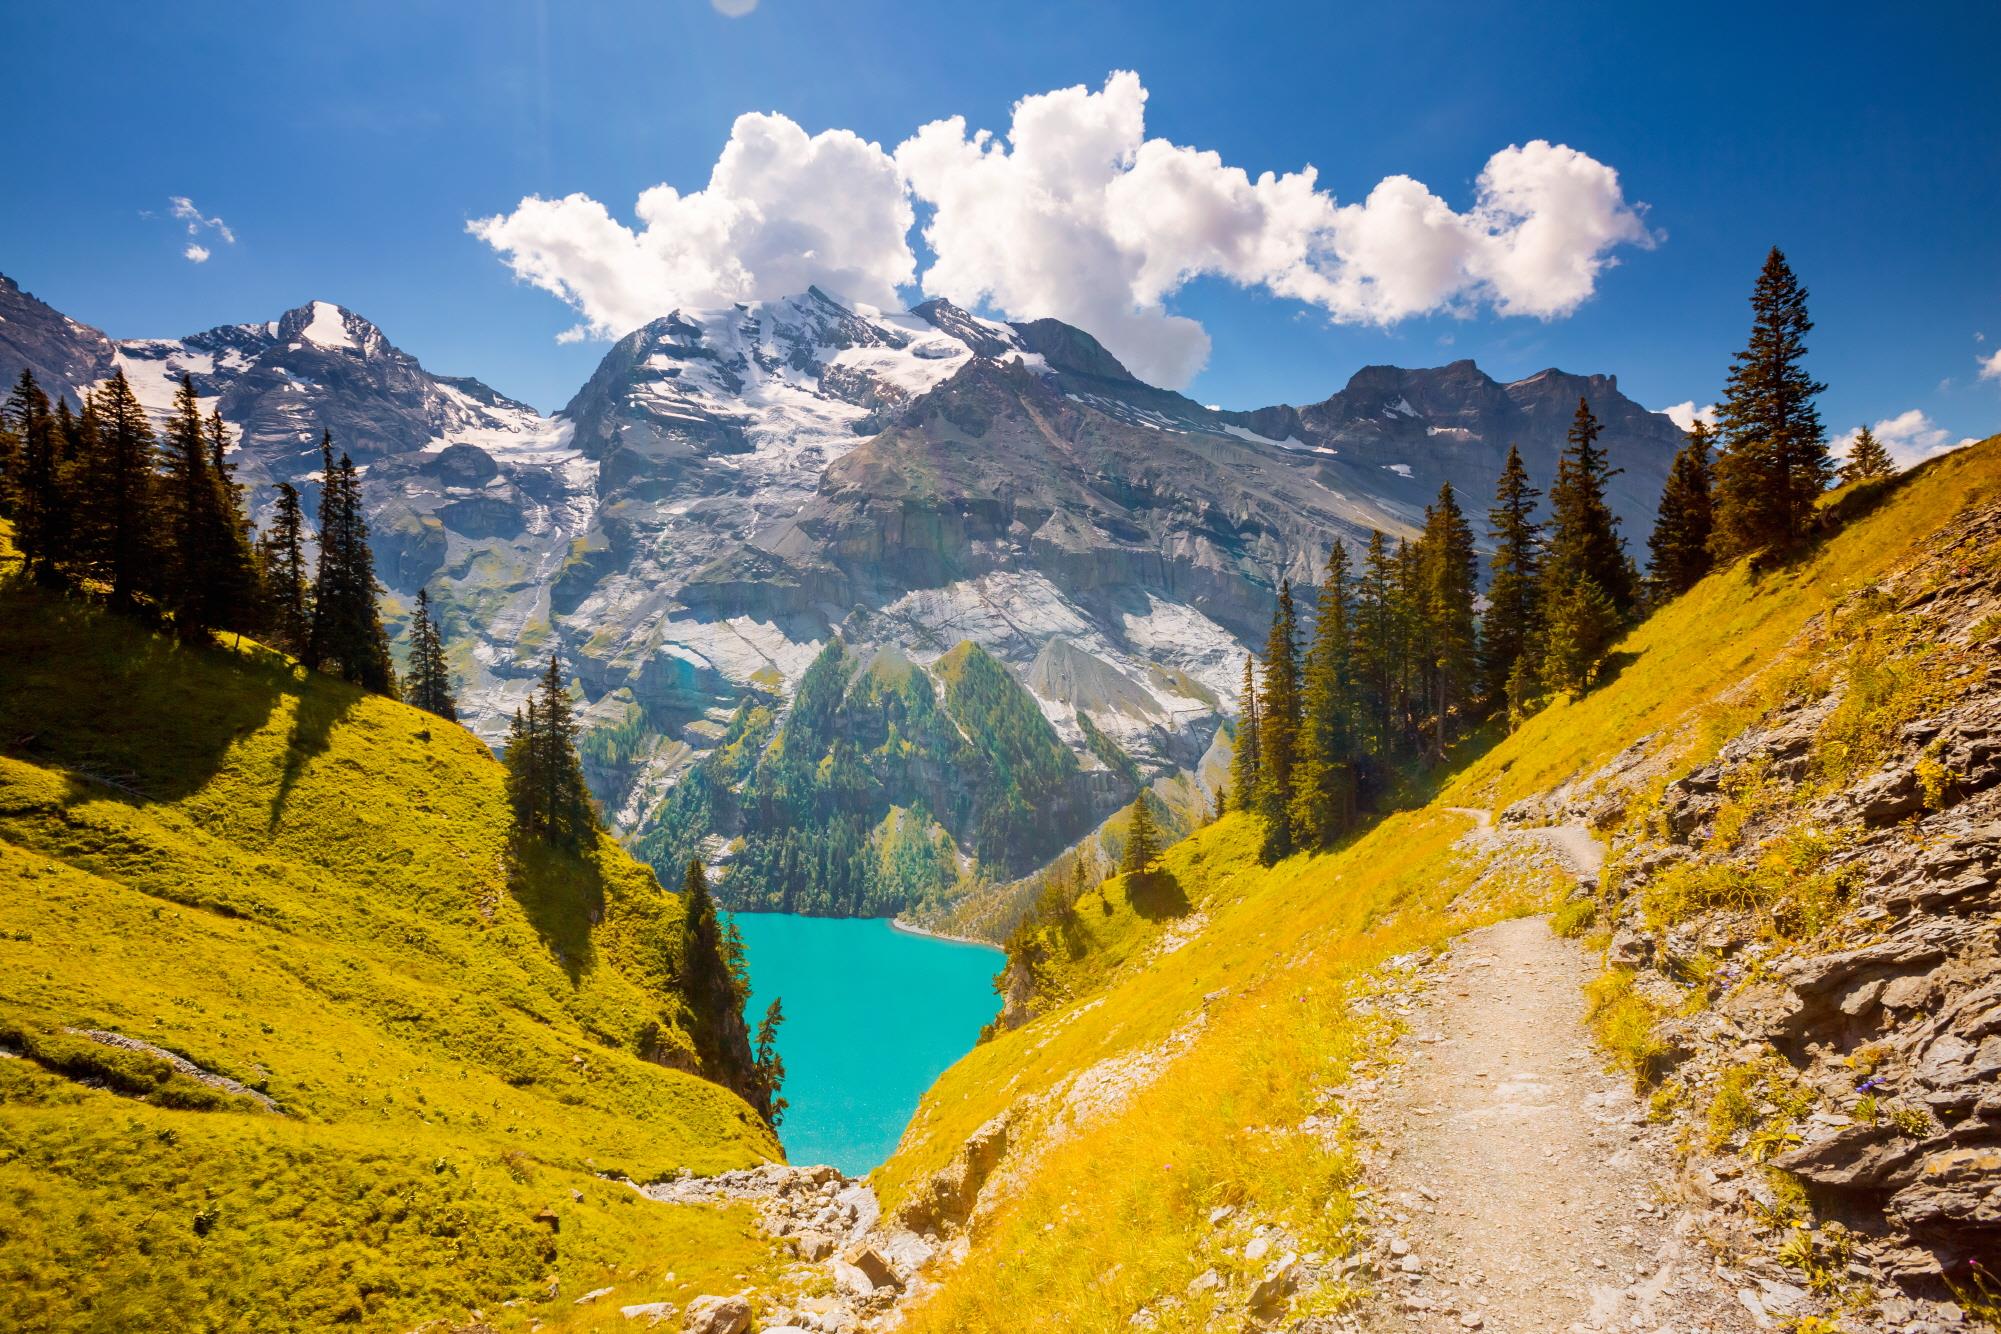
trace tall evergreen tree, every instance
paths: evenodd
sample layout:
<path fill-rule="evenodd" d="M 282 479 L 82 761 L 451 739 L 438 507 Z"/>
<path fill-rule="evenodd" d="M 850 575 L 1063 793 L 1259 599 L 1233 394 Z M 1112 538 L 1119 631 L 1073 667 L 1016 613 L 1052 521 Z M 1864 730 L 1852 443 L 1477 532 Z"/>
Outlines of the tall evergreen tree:
<path fill-rule="evenodd" d="M 281 647 L 296 655 L 304 651 L 310 631 L 310 613 L 305 551 L 305 525 L 299 493 L 290 483 L 282 482 L 277 485 L 277 495 L 270 527 L 260 543 L 261 581 L 269 601 L 271 630 Z"/>
<path fill-rule="evenodd" d="M 25 369 L 5 404 L 4 421 L 14 442 L 8 500 L 27 571 L 46 584 L 58 581 L 60 568 L 70 561 L 73 501 L 64 485 L 67 473 L 62 461 L 69 413 L 65 403 L 51 413 L 49 401 L 30 371 Z"/>
<path fill-rule="evenodd" d="M 1673 461 L 1659 503 L 1655 525 L 1649 538 L 1650 560 L 1648 582 L 1650 599 L 1657 604 L 1664 603 L 1687 591 L 1709 571 L 1714 561 L 1709 548 L 1712 530 L 1711 433 L 1707 423 L 1696 420 Z"/>
<path fill-rule="evenodd" d="M 1725 561 L 1758 549 L 1789 550 L 1807 534 L 1830 476 L 1830 461 L 1815 397 L 1826 389 L 1805 371 L 1806 335 L 1813 328 L 1806 306 L 1807 294 L 1776 245 L 1765 261 L 1752 295 L 1753 327 L 1746 348 L 1735 356 L 1718 415 L 1723 448 L 1715 463 L 1715 512 L 1712 542 L 1717 558 Z"/>
<path fill-rule="evenodd" d="M 1349 613 L 1350 583 L 1346 547 L 1337 539 L 1331 542 L 1314 631 L 1302 674 L 1301 726 L 1294 769 L 1291 819 L 1300 841 L 1308 847 L 1326 847 L 1354 823 L 1356 802 L 1355 755 L 1355 706 L 1351 668 L 1352 630 Z"/>
<path fill-rule="evenodd" d="M 1136 881 L 1150 874 L 1160 854 L 1160 837 L 1152 814 L 1149 794 L 1143 788 L 1133 803 L 1120 866 L 1121 873 Z"/>
<path fill-rule="evenodd" d="M 1541 672 L 1544 682 L 1553 689 L 1579 693 L 1593 684 L 1608 648 L 1617 633 L 1620 620 L 1616 606 L 1595 581 L 1587 578 L 1567 583 L 1554 583 L 1547 589 L 1545 645 L 1541 658 Z"/>
<path fill-rule="evenodd" d="M 769 1127 L 775 1130 L 780 1124 L 789 1103 L 780 1094 L 786 1073 L 784 1063 L 777 1049 L 777 1033 L 784 1019 L 781 998 L 774 998 L 757 1028 L 752 1059 L 755 1093 L 754 1105 Z"/>
<path fill-rule="evenodd" d="M 216 600 L 220 611 L 219 626 L 241 633 L 263 630 L 270 616 L 256 553 L 256 541 L 246 502 L 246 489 L 236 479 L 235 465 L 228 460 L 228 432 L 217 407 L 212 407 L 206 425 L 210 473 L 214 480 L 219 505 L 216 537 L 219 554 Z"/>
<path fill-rule="evenodd" d="M 1840 466 L 1839 479 L 1843 485 L 1885 479 L 1896 475 L 1897 469 L 1887 450 L 1868 425 L 1864 424 L 1859 429 L 1848 458 Z"/>
<path fill-rule="evenodd" d="M 440 633 L 433 615 L 427 589 L 420 589 L 412 622 L 409 669 L 406 675 L 405 696 L 406 702 L 451 721 L 458 720 Z"/>
<path fill-rule="evenodd" d="M 1435 657 L 1431 640 L 1424 553 L 1420 542 L 1400 539 L 1394 557 L 1393 611 L 1401 648 L 1397 658 L 1398 670 L 1395 692 L 1393 755 L 1413 755 L 1421 746 L 1425 708 L 1432 694 Z M 1425 527 L 1429 528 L 1433 520 L 1432 506 L 1426 506 Z"/>
<path fill-rule="evenodd" d="M 312 620 L 304 660 L 309 667 L 325 667 L 365 689 L 382 694 L 394 693 L 394 671 L 376 600 L 377 587 L 356 469 L 345 453 L 335 464 L 330 433 L 322 434 L 323 481 L 320 508 L 319 559 L 313 597 Z"/>
<path fill-rule="evenodd" d="M 1232 797 L 1237 810 L 1255 811 L 1261 768 L 1261 730 L 1254 656 L 1246 654 L 1239 715 L 1233 749 L 1231 769 Z"/>
<path fill-rule="evenodd" d="M 1380 783 L 1384 763 L 1394 751 L 1400 734 L 1397 721 L 1397 685 L 1402 667 L 1403 645 L 1398 607 L 1394 558 L 1384 533 L 1372 530 L 1356 585 L 1353 615 L 1354 639 L 1351 660 L 1355 687 L 1358 747 L 1367 762 L 1359 778 L 1364 792 Z"/>
<path fill-rule="evenodd" d="M 584 778 L 575 743 L 579 728 L 557 656 L 552 652 L 537 695 L 530 703 L 527 740 L 531 749 L 532 778 L 528 784 L 529 800 L 526 823 L 530 831 L 555 842 L 575 846 L 583 843 L 597 828 L 596 814 Z"/>
<path fill-rule="evenodd" d="M 164 599 L 173 609 L 176 633 L 186 640 L 202 640 L 219 627 L 243 628 L 253 595 L 241 517 L 230 478 L 217 470 L 221 448 L 213 449 L 191 378 L 184 374 L 178 387 L 165 455 L 163 498 L 169 512 L 170 559 Z"/>
<path fill-rule="evenodd" d="M 1536 651 L 1540 635 L 1540 582 L 1542 530 L 1534 515 L 1539 492 L 1532 485 L 1518 450 L 1512 443 L 1496 488 L 1495 506 L 1489 510 L 1489 537 L 1493 544 L 1486 609 L 1481 628 L 1481 655 L 1483 690 L 1491 705 L 1504 705 L 1517 660 Z"/>
<path fill-rule="evenodd" d="M 733 926 L 721 920 L 701 861 L 697 857 L 689 861 L 682 885 L 683 910 L 678 979 L 694 1015 L 692 1036 L 705 1067 L 750 1099 L 757 1095 L 757 1075 L 742 1011 L 750 993 L 740 943 L 732 944 Z"/>
<path fill-rule="evenodd" d="M 121 367 L 94 392 L 81 436 L 88 453 L 82 460 L 82 512 L 85 522 L 85 556 L 90 573 L 108 585 L 112 606 L 127 609 L 136 606 L 140 598 L 158 591 L 165 542 L 161 530 L 161 503 L 155 469 L 155 434 Z"/>
<path fill-rule="evenodd" d="M 1621 618 L 1631 615 L 1637 604 L 1634 570 L 1618 531 L 1619 521 L 1605 499 L 1606 481 L 1618 474 L 1597 442 L 1602 430 L 1586 399 L 1580 398 L 1549 496 L 1551 513 L 1547 566 L 1552 582 L 1572 582 L 1587 578 L 1603 592 Z"/>
<path fill-rule="evenodd" d="M 1260 704 L 1260 770 L 1257 807 L 1265 822 L 1265 855 L 1272 860 L 1288 855 L 1295 848 L 1290 811 L 1300 714 L 1297 618 L 1289 581 L 1282 578 L 1266 648 L 1264 689 Z"/>
<path fill-rule="evenodd" d="M 1423 542 L 1424 619 L 1431 659 L 1429 708 L 1433 716 L 1433 757 L 1442 759 L 1451 736 L 1453 712 L 1464 705 L 1477 678 L 1475 601 L 1477 584 L 1477 559 L 1472 531 L 1447 482 L 1433 504 Z"/>

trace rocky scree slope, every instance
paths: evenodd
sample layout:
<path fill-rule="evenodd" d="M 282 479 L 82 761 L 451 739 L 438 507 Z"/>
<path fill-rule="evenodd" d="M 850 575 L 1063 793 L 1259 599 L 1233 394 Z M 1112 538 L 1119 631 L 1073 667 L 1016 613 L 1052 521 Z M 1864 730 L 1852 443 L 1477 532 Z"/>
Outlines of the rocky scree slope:
<path fill-rule="evenodd" d="M 888 646 L 924 666 L 968 640 L 1018 674 L 1087 773 L 1106 771 L 1089 731 L 1109 737 L 1136 768 L 1110 765 L 1115 786 L 1191 776 L 1233 707 L 1243 651 L 1261 641 L 1278 577 L 1311 587 L 1331 541 L 1412 532 L 1442 480 L 1484 498 L 1509 442 L 1518 442 L 1538 478 L 1550 476 L 1576 397 L 1591 395 L 1623 473 L 1615 500 L 1637 540 L 1679 436 L 1669 421 L 1622 398 L 1611 379 L 1549 372 L 1501 386 L 1467 363 L 1422 372 L 1370 367 L 1322 404 L 1225 413 L 1135 379 L 1087 333 L 1049 319 L 1004 325 L 934 300 L 904 314 L 847 308 L 820 292 L 719 310 L 670 313 L 621 339 L 564 411 L 546 419 L 475 381 L 430 374 L 363 318 L 325 302 L 178 340 L 112 341 L 6 284 L 0 292 L 0 375 L 31 365 L 72 394 L 122 365 L 148 405 L 164 409 L 183 370 L 242 433 L 239 466 L 261 504 L 282 479 L 312 490 L 322 426 L 362 463 L 379 570 L 392 591 L 392 631 L 420 585 L 437 603 L 468 724 L 495 743 L 549 649 L 561 649 L 586 697 L 587 775 L 623 834 L 649 834 L 673 785 L 720 742 L 747 695 L 782 704 L 833 634 L 863 653 Z M 879 792 L 890 805 L 913 805 L 913 790 Z"/>

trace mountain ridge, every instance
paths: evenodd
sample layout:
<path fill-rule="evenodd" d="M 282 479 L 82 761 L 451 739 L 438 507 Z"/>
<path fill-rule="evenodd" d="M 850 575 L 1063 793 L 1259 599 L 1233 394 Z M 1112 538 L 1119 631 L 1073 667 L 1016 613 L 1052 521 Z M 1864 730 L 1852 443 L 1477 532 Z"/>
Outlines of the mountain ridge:
<path fill-rule="evenodd" d="M 643 839 L 674 786 L 722 737 L 741 699 L 763 691 L 782 703 L 833 634 L 860 649 L 890 645 L 925 663 L 970 638 L 1025 681 L 1046 644 L 1060 637 L 1128 681 L 1129 689 L 1099 688 L 1090 721 L 1131 751 L 1143 781 L 1190 774 L 1233 709 L 1242 654 L 1259 642 L 1280 579 L 1307 594 L 1318 581 L 1330 534 L 1357 546 L 1371 528 L 1409 537 L 1442 483 L 1480 509 L 1508 442 L 1520 442 L 1535 477 L 1547 479 L 1578 394 L 1595 395 L 1616 465 L 1612 496 L 1636 542 L 1680 432 L 1616 392 L 1616 378 L 1547 371 L 1502 385 L 1465 360 L 1425 371 L 1367 366 L 1318 403 L 1224 412 L 1138 380 L 1089 333 L 1054 320 L 994 321 L 936 300 L 899 314 L 845 306 L 817 290 L 774 301 L 664 315 L 619 339 L 562 411 L 546 418 L 472 378 L 432 375 L 370 322 L 332 302 L 310 301 L 269 322 L 222 326 L 179 340 L 108 340 L 8 286 L 0 289 L 0 374 L 43 365 L 72 377 L 125 367 L 149 408 L 167 406 L 173 374 L 186 369 L 239 433 L 239 474 L 258 497 L 288 479 L 312 497 L 320 429 L 359 461 L 392 633 L 420 586 L 438 606 L 467 724 L 495 744 L 550 648 L 560 649 L 585 698 L 584 727 L 605 733 L 590 779 L 623 834 Z M 1071 701 L 1033 696 L 1083 764 L 1094 764 Z"/>

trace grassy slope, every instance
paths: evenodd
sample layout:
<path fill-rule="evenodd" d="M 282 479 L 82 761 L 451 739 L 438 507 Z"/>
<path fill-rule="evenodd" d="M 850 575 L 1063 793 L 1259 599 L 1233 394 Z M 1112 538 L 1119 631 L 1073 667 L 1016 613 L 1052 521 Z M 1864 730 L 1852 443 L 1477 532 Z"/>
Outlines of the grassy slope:
<path fill-rule="evenodd" d="M 916 1331 L 1009 1327 L 1025 1309 L 1063 1329 L 1120 1331 L 1143 1303 L 1177 1292 L 1211 1264 L 1229 1268 L 1208 1211 L 1225 1202 L 1335 1254 L 1350 1241 L 1352 1154 L 1295 1129 L 1387 1032 L 1356 999 L 1381 964 L 1499 914 L 1546 904 L 1554 884 L 1498 881 L 1471 895 L 1480 869 L 1449 849 L 1468 823 L 1445 806 L 1508 803 L 1590 771 L 1647 734 L 1679 747 L 1690 766 L 1761 708 L 1757 677 L 1812 617 L 1844 593 L 1890 571 L 1965 505 L 2001 493 L 2001 440 L 1929 464 L 1797 567 L 1754 577 L 1743 567 L 1716 575 L 1629 637 L 1619 677 L 1581 701 L 1556 705 L 1467 766 L 1430 807 L 1386 820 L 1342 850 L 1258 868 L 1247 820 L 1233 814 L 1170 850 L 1165 860 L 1206 925 L 1192 941 L 1163 953 L 1173 921 L 1133 911 L 1118 880 L 1080 901 L 1073 959 L 1059 970 L 1068 1004 L 969 1053 L 929 1091 L 894 1157 L 874 1176 L 889 1208 L 911 1195 L 975 1128 L 1013 1103 L 1033 1134 L 1046 1133 L 1063 1092 L 1094 1083 L 1089 1071 L 1158 1047 L 1180 1028 L 1194 1040 L 1121 1114 L 1060 1133 L 976 1234 L 967 1260 L 912 1318 Z M 1206 1294 L 1156 1313 L 1160 1330 L 1204 1328 L 1210 1313 Z"/>
<path fill-rule="evenodd" d="M 510 870 L 500 768 L 469 732 L 303 672 L 260 648 L 199 652 L 16 585 L 0 586 L 0 1016 L 18 1047 L 110 1051 L 61 1036 L 60 1027 L 116 1029 L 265 1091 L 281 1109 L 175 1110 L 177 1080 L 148 1101 L 90 1086 L 30 1059 L 0 1060 L 0 1324 L 34 1328 L 403 1326 L 478 1305 L 505 1326 L 570 1309 L 570 1295 L 618 1279 L 622 1301 L 736 1287 L 734 1275 L 775 1263 L 747 1216 L 658 1207 L 594 1174 L 720 1170 L 777 1156 L 777 1144 L 739 1099 L 705 1080 L 636 1057 L 642 1026 L 659 1025 L 658 1048 L 686 1052 L 685 1009 L 670 980 L 680 903 L 607 839 L 585 859 L 533 851 Z M 545 1291 L 555 1278 L 557 1303 L 501 1311 L 501 1300 Z"/>
<path fill-rule="evenodd" d="M 1907 561 L 1918 542 L 1967 509 L 2001 495 L 2001 436 L 1931 461 L 1872 498 L 1879 502 L 1795 565 L 1754 575 L 1744 563 L 1712 576 L 1634 631 L 1616 650 L 1624 665 L 1615 678 L 1578 701 L 1556 703 L 1468 767 L 1440 800 L 1449 804 L 1503 806 L 1594 770 L 1623 748 L 1648 737 L 1682 745 L 1681 769 L 1692 768 L 1770 702 L 1754 691 L 1726 699 L 1726 694 L 1771 663 L 1813 617 Z"/>

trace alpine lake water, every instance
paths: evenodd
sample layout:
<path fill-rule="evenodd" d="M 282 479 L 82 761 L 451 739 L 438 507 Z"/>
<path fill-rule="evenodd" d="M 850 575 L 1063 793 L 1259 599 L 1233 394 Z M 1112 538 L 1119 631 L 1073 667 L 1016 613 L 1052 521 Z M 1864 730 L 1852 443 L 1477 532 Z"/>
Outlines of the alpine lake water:
<path fill-rule="evenodd" d="M 830 1164 L 851 1177 L 872 1170 L 890 1155 L 923 1093 L 944 1070 L 974 1045 L 980 1029 L 999 1009 L 991 981 L 1005 961 L 999 949 L 901 932 L 884 919 L 842 919 L 770 913 L 739 913 L 734 917 L 747 947 L 753 990 L 746 1012 L 753 1030 L 774 997 L 782 998 L 784 1017 L 777 1044 L 787 1070 L 782 1094 L 789 1102 L 779 1132 L 790 1163 Z"/>

